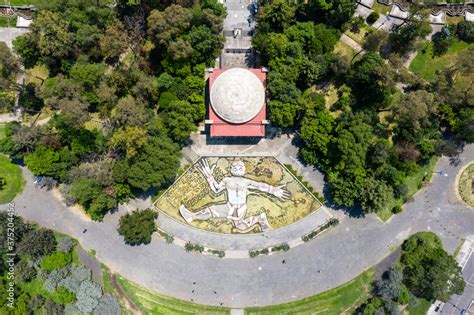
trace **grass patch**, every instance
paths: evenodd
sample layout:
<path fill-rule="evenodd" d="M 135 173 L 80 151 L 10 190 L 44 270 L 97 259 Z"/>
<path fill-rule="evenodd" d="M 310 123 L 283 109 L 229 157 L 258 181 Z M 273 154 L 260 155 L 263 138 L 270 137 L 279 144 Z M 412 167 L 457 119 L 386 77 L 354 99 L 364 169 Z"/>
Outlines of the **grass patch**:
<path fill-rule="evenodd" d="M 452 256 L 455 258 L 456 258 L 460 251 L 462 247 L 466 240 L 464 239 L 462 239 L 456 248 Z"/>
<path fill-rule="evenodd" d="M 0 16 L 0 27 L 16 27 L 16 25 L 17 17 L 15 16 L 10 17 Z"/>
<path fill-rule="evenodd" d="M 13 200 L 16 195 L 22 191 L 25 182 L 22 176 L 22 172 L 18 166 L 12 163 L 10 159 L 0 154 L 0 176 L 5 180 L 5 184 L 0 191 L 0 204 L 4 204 L 8 203 Z"/>
<path fill-rule="evenodd" d="M 388 6 L 381 4 L 377 1 L 374 1 L 374 3 L 372 9 L 374 11 L 380 14 L 381 15 L 388 15 L 391 10 L 392 6 Z"/>
<path fill-rule="evenodd" d="M 464 21 L 464 15 L 458 16 L 454 16 L 446 15 L 446 24 L 449 25 L 453 25 L 457 24 L 462 21 Z"/>
<path fill-rule="evenodd" d="M 354 56 L 357 52 L 348 45 L 341 41 L 338 41 L 335 46 L 334 51 L 335 53 L 344 57 L 348 60 L 351 61 Z"/>
<path fill-rule="evenodd" d="M 374 266 L 357 277 L 341 286 L 314 296 L 293 302 L 265 307 L 256 307 L 246 309 L 246 315 L 283 314 L 332 314 L 351 313 L 364 301 L 370 297 L 370 293 L 374 276 Z"/>
<path fill-rule="evenodd" d="M 227 308 L 202 305 L 188 302 L 176 299 L 153 292 L 146 289 L 118 275 L 116 277 L 118 282 L 130 300 L 132 300 L 137 307 L 145 314 L 201 314 L 205 315 L 216 314 L 230 314 L 230 310 Z"/>
<path fill-rule="evenodd" d="M 422 298 L 418 298 L 418 303 L 416 306 L 412 307 L 408 306 L 406 309 L 410 315 L 426 315 L 428 310 L 430 307 L 432 303 Z"/>
<path fill-rule="evenodd" d="M 43 3 L 47 1 L 43 0 L 7 0 L 6 3 L 10 5 L 21 6 L 31 5 L 35 5 L 43 2 Z"/>
<path fill-rule="evenodd" d="M 371 26 L 367 25 L 363 25 L 365 26 L 361 27 L 358 33 L 354 33 L 349 30 L 343 33 L 355 41 L 360 45 L 363 45 L 366 35 L 372 30 L 374 30 L 376 29 Z"/>
<path fill-rule="evenodd" d="M 392 214 L 393 216 L 392 209 L 397 205 L 401 206 L 417 192 L 421 187 L 423 183 L 424 178 L 426 182 L 430 180 L 432 176 L 434 167 L 435 167 L 437 161 L 437 157 L 432 157 L 427 164 L 420 168 L 419 172 L 413 175 L 406 178 L 404 183 L 408 186 L 408 191 L 407 198 L 397 198 L 388 203 L 387 207 L 383 210 L 377 213 L 378 217 L 384 222 L 391 218 Z"/>
<path fill-rule="evenodd" d="M 453 44 L 449 48 L 446 54 L 439 56 L 434 56 L 433 48 L 433 44 L 425 41 L 420 44 L 420 48 L 417 55 L 410 65 L 409 69 L 423 78 L 428 81 L 432 81 L 435 79 L 436 73 L 443 69 L 450 67 L 455 63 L 456 56 L 462 51 L 474 46 L 474 44 L 469 44 L 463 41 L 453 38 Z"/>
<path fill-rule="evenodd" d="M 459 194 L 464 202 L 469 205 L 469 206 L 474 207 L 474 163 L 472 163 L 468 166 L 467 166 L 461 175 L 459 179 L 459 186 L 458 188 Z"/>
<path fill-rule="evenodd" d="M 49 75 L 49 71 L 45 64 L 39 64 L 32 68 L 26 70 L 27 76 L 27 80 L 26 78 L 27 83 L 32 83 L 36 85 L 41 85 L 44 81 L 44 80 L 48 79 Z"/>

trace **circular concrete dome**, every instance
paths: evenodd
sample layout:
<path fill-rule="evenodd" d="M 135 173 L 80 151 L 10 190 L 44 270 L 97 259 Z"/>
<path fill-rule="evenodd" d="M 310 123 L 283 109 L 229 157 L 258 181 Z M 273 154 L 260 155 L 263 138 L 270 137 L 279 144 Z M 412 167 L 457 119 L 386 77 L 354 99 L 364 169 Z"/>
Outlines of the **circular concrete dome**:
<path fill-rule="evenodd" d="M 263 84 L 255 74 L 248 70 L 240 68 L 234 68 L 225 71 L 217 77 L 217 79 L 213 82 L 210 94 L 211 105 L 216 114 L 228 122 L 237 124 L 247 122 L 254 118 L 260 111 L 264 103 L 265 97 L 265 90 Z"/>

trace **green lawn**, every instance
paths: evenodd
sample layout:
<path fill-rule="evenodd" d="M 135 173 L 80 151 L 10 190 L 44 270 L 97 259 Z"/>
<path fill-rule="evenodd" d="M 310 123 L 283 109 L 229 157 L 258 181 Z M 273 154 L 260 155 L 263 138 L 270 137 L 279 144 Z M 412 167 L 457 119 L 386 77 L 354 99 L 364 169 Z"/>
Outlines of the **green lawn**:
<path fill-rule="evenodd" d="M 246 308 L 246 314 L 260 315 L 269 314 L 338 314 L 346 313 L 350 314 L 362 303 L 370 296 L 370 292 L 374 276 L 374 268 L 370 268 L 356 278 L 338 287 L 315 296 L 289 303 L 265 307 Z"/>
<path fill-rule="evenodd" d="M 172 315 L 177 314 L 200 314 L 204 315 L 219 314 L 229 314 L 230 310 L 226 308 L 202 305 L 176 299 L 153 292 L 142 287 L 118 275 L 116 275 L 117 280 L 125 293 L 144 314 L 163 314 Z"/>
<path fill-rule="evenodd" d="M 374 3 L 372 9 L 373 10 L 378 13 L 380 14 L 387 15 L 391 10 L 392 5 L 388 6 L 378 3 L 378 1 L 374 1 Z"/>
<path fill-rule="evenodd" d="M 407 307 L 407 309 L 406 309 L 409 313 L 411 315 L 426 315 L 426 314 L 432 303 L 424 299 L 420 298 L 418 300 L 418 304 L 414 307 Z"/>
<path fill-rule="evenodd" d="M 370 268 L 354 279 L 338 287 L 315 296 L 289 303 L 265 307 L 261 307 L 249 308 L 245 310 L 246 314 L 313 314 L 317 313 L 332 314 L 350 313 L 352 311 L 368 298 L 372 285 L 374 274 L 374 268 Z M 144 313 L 151 314 L 230 314 L 229 308 L 202 305 L 176 299 L 159 294 L 146 289 L 116 274 L 116 279 L 129 299 Z M 116 292 L 110 280 L 110 273 L 107 268 L 103 268 L 104 282 L 104 290 L 111 293 Z"/>
<path fill-rule="evenodd" d="M 438 159 L 434 156 L 426 165 L 421 168 L 419 172 L 413 175 L 406 178 L 405 183 L 408 187 L 408 199 L 412 197 L 420 188 L 423 182 L 423 178 L 426 176 L 425 181 L 429 181 L 432 176 L 434 168 Z M 385 222 L 393 215 L 391 211 L 397 204 L 401 206 L 407 201 L 400 198 L 394 199 L 389 203 L 385 209 L 377 213 L 380 219 Z"/>
<path fill-rule="evenodd" d="M 24 180 L 20 168 L 16 165 L 11 162 L 10 159 L 0 154 L 0 177 L 5 178 L 6 184 L 0 191 L 0 204 L 5 204 L 11 202 L 17 194 L 22 191 L 24 184 Z"/>
<path fill-rule="evenodd" d="M 441 56 L 433 56 L 433 44 L 431 43 L 424 42 L 420 44 L 420 49 L 416 57 L 410 65 L 409 69 L 415 73 L 419 74 L 420 76 L 428 81 L 435 80 L 436 72 L 446 68 L 453 65 L 457 54 L 471 46 L 474 47 L 474 44 L 469 44 L 460 40 L 454 39 L 452 44 L 449 49 L 447 53 Z"/>
<path fill-rule="evenodd" d="M 16 27 L 16 17 L 8 17 L 0 16 L 0 27 Z"/>

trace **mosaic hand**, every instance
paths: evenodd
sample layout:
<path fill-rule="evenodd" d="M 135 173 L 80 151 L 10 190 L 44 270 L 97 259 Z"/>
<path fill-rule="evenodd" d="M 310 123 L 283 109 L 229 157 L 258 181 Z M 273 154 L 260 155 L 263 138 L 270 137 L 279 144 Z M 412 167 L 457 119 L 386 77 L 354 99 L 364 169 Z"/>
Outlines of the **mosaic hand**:
<path fill-rule="evenodd" d="M 275 188 L 274 195 L 275 196 L 281 200 L 283 201 L 287 200 L 291 196 L 289 192 L 285 189 L 285 185 L 280 185 Z"/>

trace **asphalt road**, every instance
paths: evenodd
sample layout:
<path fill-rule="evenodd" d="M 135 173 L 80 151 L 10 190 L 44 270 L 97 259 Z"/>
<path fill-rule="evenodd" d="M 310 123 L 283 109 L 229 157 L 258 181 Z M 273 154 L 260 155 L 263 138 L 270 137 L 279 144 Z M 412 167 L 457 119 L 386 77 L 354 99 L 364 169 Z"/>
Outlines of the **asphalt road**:
<path fill-rule="evenodd" d="M 463 275 L 466 285 L 464 292 L 461 296 L 458 295 L 452 296 L 449 302 L 445 304 L 440 314 L 451 314 L 449 315 L 459 314 L 463 310 L 468 310 L 474 300 L 474 253 L 471 253 L 470 258 L 467 262 L 463 269 Z M 474 307 L 470 311 L 474 312 Z M 466 315 L 470 315 L 474 313 L 468 313 Z"/>
<path fill-rule="evenodd" d="M 437 164 L 437 170 L 442 169 L 448 176 L 434 175 L 431 184 L 416 195 L 413 200 L 405 205 L 403 212 L 384 224 L 376 216 L 370 215 L 364 218 L 352 218 L 345 215 L 337 227 L 307 243 L 282 253 L 250 259 L 220 259 L 216 257 L 187 252 L 175 245 L 168 245 L 156 237 L 148 246 L 126 246 L 116 231 L 117 220 L 126 210 L 122 207 L 121 211 L 107 216 L 102 223 L 89 221 L 66 207 L 48 192 L 34 188 L 32 177 L 28 170 L 23 169 L 27 183 L 22 194 L 15 199 L 15 206 L 18 213 L 28 219 L 76 238 L 86 250 L 96 249 L 96 257 L 116 272 L 133 281 L 164 294 L 199 303 L 214 305 L 221 304 L 236 308 L 287 302 L 316 294 L 343 284 L 383 259 L 406 238 L 417 231 L 428 230 L 436 232 L 441 238 L 447 250 L 453 252 L 461 239 L 474 232 L 474 210 L 459 203 L 454 194 L 455 175 L 461 167 L 474 159 L 474 145 L 468 145 L 455 164 L 445 157 Z M 86 227 L 88 232 L 82 233 Z"/>

